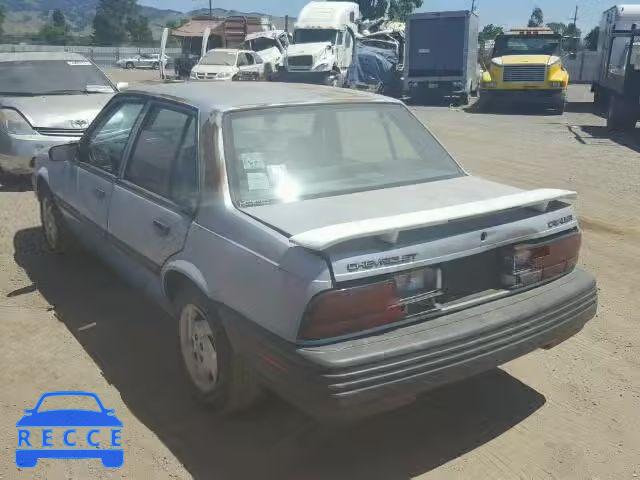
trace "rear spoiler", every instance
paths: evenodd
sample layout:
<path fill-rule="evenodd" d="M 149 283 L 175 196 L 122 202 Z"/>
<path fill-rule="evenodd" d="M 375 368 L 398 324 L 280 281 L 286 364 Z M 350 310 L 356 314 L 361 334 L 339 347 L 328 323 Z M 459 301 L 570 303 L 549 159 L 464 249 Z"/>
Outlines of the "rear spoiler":
<path fill-rule="evenodd" d="M 395 216 L 375 218 L 333 225 L 311 230 L 294 235 L 289 239 L 292 243 L 312 250 L 323 251 L 339 243 L 360 238 L 375 236 L 382 236 L 384 240 L 394 244 L 399 233 L 403 231 L 445 224 L 449 222 L 470 218 L 520 207 L 535 207 L 542 211 L 546 210 L 548 203 L 555 200 L 576 198 L 576 192 L 554 189 L 537 189 L 475 202 L 409 213 Z"/>

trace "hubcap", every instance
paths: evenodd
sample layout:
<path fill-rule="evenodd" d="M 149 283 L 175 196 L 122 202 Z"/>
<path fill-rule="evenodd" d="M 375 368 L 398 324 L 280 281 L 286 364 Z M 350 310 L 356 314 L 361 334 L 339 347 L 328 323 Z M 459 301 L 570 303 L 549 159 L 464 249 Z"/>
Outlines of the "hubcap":
<path fill-rule="evenodd" d="M 203 312 L 196 305 L 188 304 L 183 309 L 180 316 L 180 339 L 182 355 L 188 372 L 192 381 L 198 389 L 204 393 L 210 392 L 215 388 L 218 377 L 218 363 L 213 332 Z"/>
<path fill-rule="evenodd" d="M 46 240 L 50 247 L 54 248 L 57 244 L 58 234 L 58 228 L 55 216 L 53 203 L 50 198 L 44 197 L 42 205 L 42 221 Z"/>

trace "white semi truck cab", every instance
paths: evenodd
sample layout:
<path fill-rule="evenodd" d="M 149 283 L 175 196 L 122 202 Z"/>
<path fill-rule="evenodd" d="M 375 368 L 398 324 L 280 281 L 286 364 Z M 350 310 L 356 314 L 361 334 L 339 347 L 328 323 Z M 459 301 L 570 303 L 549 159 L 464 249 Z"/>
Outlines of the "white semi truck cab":
<path fill-rule="evenodd" d="M 353 60 L 355 43 L 355 37 L 360 19 L 360 13 L 358 4 L 350 2 L 340 2 L 312 1 L 305 6 L 300 13 L 294 31 L 293 44 L 288 47 L 285 62 L 285 67 L 288 80 L 315 83 L 324 83 L 336 86 L 343 86 L 346 73 Z"/>

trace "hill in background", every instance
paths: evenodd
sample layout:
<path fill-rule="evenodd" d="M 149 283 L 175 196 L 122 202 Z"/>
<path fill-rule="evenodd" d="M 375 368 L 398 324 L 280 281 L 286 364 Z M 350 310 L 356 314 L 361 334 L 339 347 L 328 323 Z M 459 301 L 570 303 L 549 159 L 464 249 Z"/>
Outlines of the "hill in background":
<path fill-rule="evenodd" d="M 3 26 L 6 35 L 20 35 L 38 32 L 43 25 L 47 22 L 53 10 L 59 8 L 64 14 L 74 35 L 90 35 L 92 31 L 92 23 L 95 13 L 97 0 L 0 0 L 0 4 L 4 5 L 7 16 Z M 208 9 L 199 9 L 185 13 L 172 10 L 162 9 L 146 6 L 140 6 L 141 14 L 147 17 L 155 38 L 159 38 L 162 27 L 169 21 L 200 15 L 208 15 Z M 274 17 L 258 12 L 244 12 L 214 8 L 213 15 L 222 17 L 236 15 L 270 17 L 273 24 L 280 28 L 284 28 L 284 17 Z"/>

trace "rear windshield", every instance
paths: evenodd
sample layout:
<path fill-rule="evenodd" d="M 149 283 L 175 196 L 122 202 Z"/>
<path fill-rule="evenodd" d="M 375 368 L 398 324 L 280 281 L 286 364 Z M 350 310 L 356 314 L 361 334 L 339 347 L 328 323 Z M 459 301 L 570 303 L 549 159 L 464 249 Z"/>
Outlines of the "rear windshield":
<path fill-rule="evenodd" d="M 227 114 L 224 125 L 227 166 L 232 194 L 235 202 L 242 207 L 331 196 L 439 180 L 463 175 L 458 165 L 414 116 L 404 106 L 391 104 L 352 104 L 319 106 L 275 107 Z"/>
<path fill-rule="evenodd" d="M 88 61 L 78 60 L 61 61 L 53 60 L 45 61 L 22 61 L 0 62 L 0 94 L 11 95 L 76 94 L 84 94 L 96 89 L 94 87 L 101 87 L 105 90 L 113 91 L 111 84 L 105 75 L 94 65 Z"/>
<path fill-rule="evenodd" d="M 559 53 L 561 40 L 561 36 L 548 36 L 522 35 L 520 36 L 503 36 L 496 39 L 493 56 L 494 58 L 509 55 L 555 55 Z"/>

